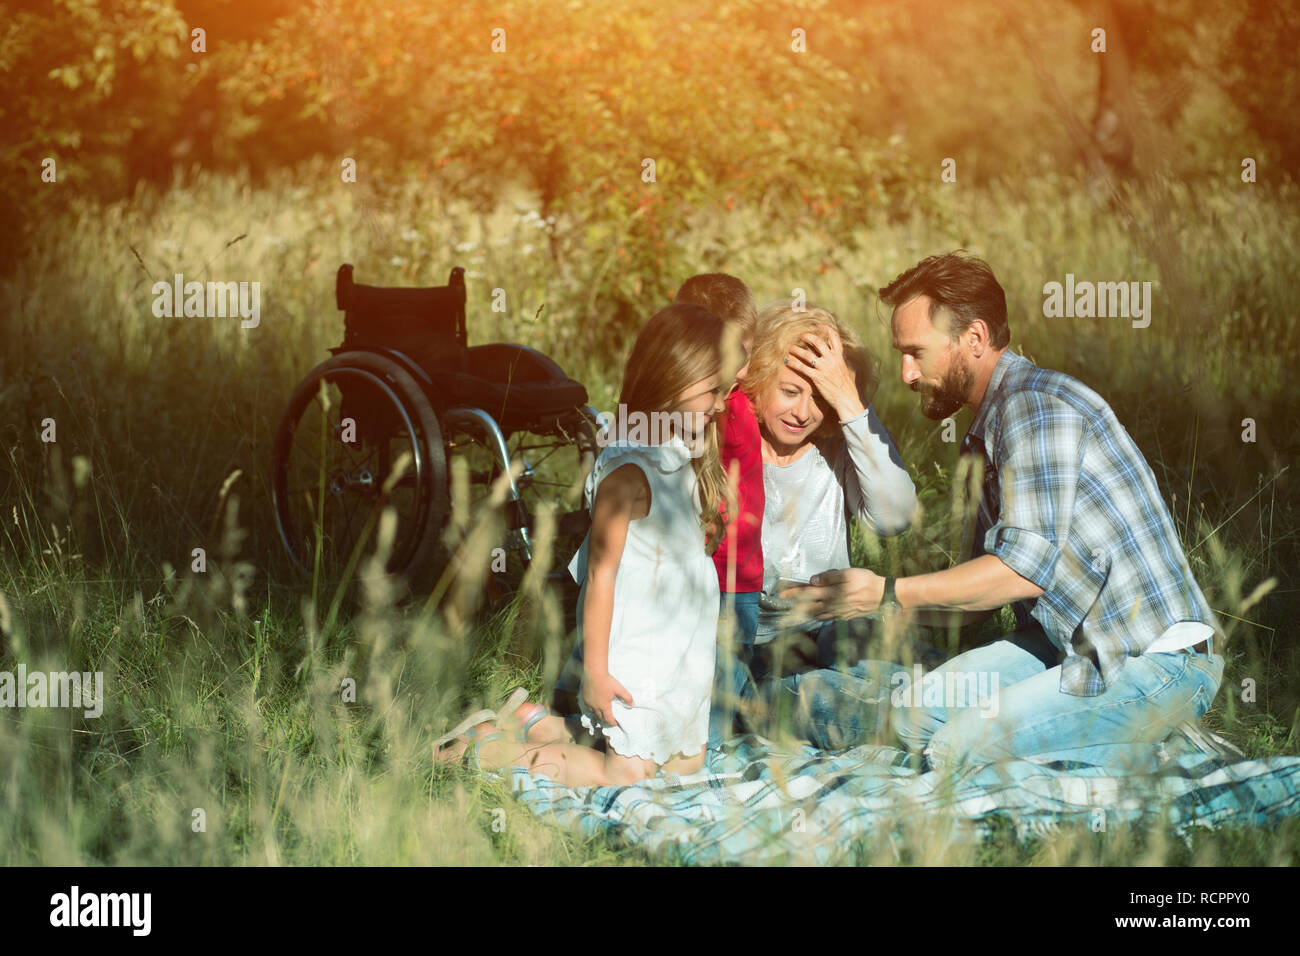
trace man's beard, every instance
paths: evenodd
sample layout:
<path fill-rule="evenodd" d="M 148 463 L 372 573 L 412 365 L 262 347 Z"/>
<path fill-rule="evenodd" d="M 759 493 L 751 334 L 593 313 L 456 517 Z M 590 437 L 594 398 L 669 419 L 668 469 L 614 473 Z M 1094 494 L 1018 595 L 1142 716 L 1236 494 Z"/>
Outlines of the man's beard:
<path fill-rule="evenodd" d="M 965 402 L 974 384 L 974 374 L 964 360 L 954 359 L 937 387 L 928 389 L 918 384 L 915 389 L 921 392 L 921 411 L 928 418 L 935 420 L 942 420 L 954 414 Z"/>

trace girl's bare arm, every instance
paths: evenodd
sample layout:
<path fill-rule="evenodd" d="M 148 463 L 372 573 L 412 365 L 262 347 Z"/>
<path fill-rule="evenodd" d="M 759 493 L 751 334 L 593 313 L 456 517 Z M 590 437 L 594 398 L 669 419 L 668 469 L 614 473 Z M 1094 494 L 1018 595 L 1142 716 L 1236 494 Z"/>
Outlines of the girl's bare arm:
<path fill-rule="evenodd" d="M 628 464 L 615 469 L 598 486 L 594 505 L 588 552 L 583 632 L 584 654 L 584 698 L 602 723 L 614 724 L 609 708 L 615 695 L 631 706 L 631 697 L 618 681 L 609 674 L 608 657 L 615 580 L 624 549 L 630 522 L 649 514 L 650 488 L 644 472 L 636 465 Z"/>

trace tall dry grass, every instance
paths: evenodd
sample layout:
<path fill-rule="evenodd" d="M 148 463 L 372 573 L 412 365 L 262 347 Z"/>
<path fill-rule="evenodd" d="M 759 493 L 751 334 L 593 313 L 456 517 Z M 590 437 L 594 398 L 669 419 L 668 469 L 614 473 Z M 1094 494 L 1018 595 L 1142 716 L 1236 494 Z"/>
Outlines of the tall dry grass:
<path fill-rule="evenodd" d="M 597 409 L 613 408 L 624 355 L 588 355 L 582 332 L 603 320 L 587 310 L 602 250 L 580 247 L 556 264 L 526 194 L 509 194 L 488 218 L 410 186 L 362 199 L 310 168 L 258 190 L 236 177 L 207 177 L 105 209 L 89 205 L 49 227 L 0 289 L 3 552 L 0 556 L 0 668 L 104 670 L 109 694 L 103 717 L 91 722 L 55 709 L 0 712 L 0 843 L 5 863 L 391 864 L 396 863 L 623 863 L 637 856 L 534 819 L 494 780 L 432 765 L 429 742 L 470 704 L 496 702 L 517 684 L 541 693 L 567 650 L 562 613 L 534 573 L 517 601 L 494 611 L 482 604 L 483 541 L 444 582 L 440 601 L 397 604 L 371 561 L 351 596 L 332 617 L 333 593 L 292 577 L 274 536 L 267 473 L 273 431 L 292 386 L 342 338 L 332 273 L 341 261 L 355 262 L 360 282 L 440 285 L 453 264 L 468 268 L 470 344 L 509 339 L 540 347 L 586 384 Z M 856 540 L 856 560 L 903 571 L 946 567 L 958 553 L 951 483 L 957 453 L 896 379 L 885 321 L 872 292 L 923 255 L 960 246 L 989 258 L 1007 290 L 1015 344 L 1040 364 L 1076 374 L 1106 397 L 1149 457 L 1206 595 L 1232 628 L 1224 687 L 1208 721 L 1256 756 L 1296 751 L 1296 507 L 1291 491 L 1299 330 L 1291 305 L 1297 270 L 1286 242 L 1298 225 L 1293 191 L 1164 187 L 1119 214 L 1051 176 L 1005 188 L 937 195 L 940 214 L 860 227 L 856 249 L 828 246 L 812 221 L 775 219 L 769 209 L 702 218 L 681 254 L 701 271 L 723 269 L 747 279 L 760 300 L 799 289 L 856 325 L 887 373 L 875 406 L 916 474 L 926 521 L 898 540 Z M 1064 834 L 1027 844 L 1001 837 L 971 848 L 918 821 L 900 821 L 905 840 L 862 843 L 859 863 L 1295 863 L 1300 830 L 1208 836 L 1191 847 L 1160 833 Z M 1042 317 L 1042 282 L 1078 277 L 1155 281 L 1159 291 L 1151 328 L 1133 330 L 1125 320 L 1050 320 Z M 245 332 L 237 320 L 155 319 L 150 284 L 179 272 L 190 278 L 262 282 L 262 325 Z M 1132 224 L 1144 220 L 1170 222 L 1173 257 Z M 39 422 L 56 419 L 58 442 L 38 441 Z M 207 549 L 208 571 L 190 571 L 191 548 Z M 490 311 L 491 289 L 506 290 L 508 312 Z M 1258 442 L 1241 442 L 1244 417 L 1256 419 Z M 1241 699 L 1245 680 L 1256 683 L 1256 700 Z"/>

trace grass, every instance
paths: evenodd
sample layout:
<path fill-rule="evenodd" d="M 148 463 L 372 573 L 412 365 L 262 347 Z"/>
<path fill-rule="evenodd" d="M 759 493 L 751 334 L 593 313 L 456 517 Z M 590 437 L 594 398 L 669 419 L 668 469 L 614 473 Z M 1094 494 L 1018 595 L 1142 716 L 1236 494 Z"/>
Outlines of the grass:
<path fill-rule="evenodd" d="M 291 575 L 274 533 L 267 473 L 273 431 L 293 385 L 342 337 L 332 284 L 338 262 L 355 262 L 359 282 L 441 285 L 453 263 L 468 268 L 470 344 L 509 339 L 540 347 L 588 387 L 595 408 L 614 407 L 623 356 L 591 356 L 583 335 L 605 318 L 590 312 L 598 251 L 576 241 L 556 264 L 526 194 L 509 193 L 488 217 L 408 185 L 368 200 L 373 228 L 357 228 L 362 201 L 317 168 L 261 186 L 216 175 L 110 207 L 86 205 L 45 226 L 0 287 L 0 438 L 0 593 L 1 669 L 105 670 L 108 699 L 102 719 L 87 722 L 63 709 L 0 711 L 0 860 L 8 864 L 638 864 L 639 854 L 538 821 L 495 782 L 431 766 L 429 742 L 472 701 L 494 702 L 517 684 L 539 692 L 553 677 L 565 648 L 561 609 L 536 590 L 492 614 L 475 587 L 451 588 L 441 607 L 396 606 L 369 561 L 353 601 L 331 622 L 328 599 Z M 1296 271 L 1286 240 L 1300 225 L 1293 191 L 1160 183 L 1118 207 L 1093 207 L 1080 186 L 1050 175 L 1011 186 L 936 195 L 934 214 L 860 227 L 854 247 L 833 246 L 811 222 L 740 208 L 724 220 L 705 216 L 680 253 L 700 271 L 722 268 L 750 281 L 760 301 L 799 288 L 858 327 L 887 372 L 875 404 L 914 472 L 926 514 L 923 524 L 895 541 L 856 540 L 856 559 L 903 572 L 947 567 L 961 546 L 951 486 L 957 451 L 898 381 L 874 290 L 923 255 L 963 245 L 990 260 L 1007 290 L 1015 345 L 1040 364 L 1076 374 L 1107 398 L 1150 460 L 1204 591 L 1231 629 L 1224 686 L 1206 721 L 1255 757 L 1297 752 L 1300 700 L 1295 639 L 1297 524 L 1291 484 L 1300 328 L 1291 306 Z M 1199 833 L 1190 844 L 1159 831 L 1063 832 L 1023 842 L 1002 831 L 975 847 L 944 842 L 917 829 L 905 843 L 856 846 L 858 862 L 987 864 L 1296 864 L 1300 831 L 1292 820 L 1270 833 Z M 1043 319 L 1041 286 L 1065 276 L 1156 282 L 1152 327 L 1134 330 L 1124 321 Z M 150 285 L 179 271 L 188 278 L 262 282 L 262 326 L 244 333 L 237 320 L 154 318 Z M 38 440 L 44 418 L 56 420 L 57 442 Z M 1243 444 L 1241 420 L 1254 418 L 1259 439 Z M 505 290 L 507 312 L 490 311 L 495 288 Z M 191 570 L 195 547 L 207 551 L 206 571 Z"/>

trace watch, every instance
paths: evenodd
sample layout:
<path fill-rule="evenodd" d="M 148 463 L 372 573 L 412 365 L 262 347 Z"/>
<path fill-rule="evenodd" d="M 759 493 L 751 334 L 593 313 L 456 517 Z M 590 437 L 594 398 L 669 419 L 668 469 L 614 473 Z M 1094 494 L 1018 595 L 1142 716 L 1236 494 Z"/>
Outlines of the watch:
<path fill-rule="evenodd" d="M 891 576 L 885 578 L 884 589 L 879 608 L 881 610 L 888 609 L 896 611 L 901 610 L 901 606 L 895 594 L 895 588 L 896 578 Z"/>

